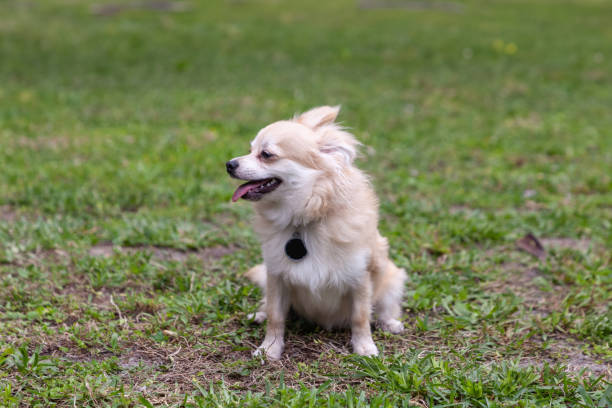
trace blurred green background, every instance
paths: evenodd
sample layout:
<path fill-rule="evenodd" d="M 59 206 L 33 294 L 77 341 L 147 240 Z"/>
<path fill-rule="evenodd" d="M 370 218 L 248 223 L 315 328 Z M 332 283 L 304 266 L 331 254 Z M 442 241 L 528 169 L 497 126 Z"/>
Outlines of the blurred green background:
<path fill-rule="evenodd" d="M 325 2 L 224 1 L 172 3 L 122 2 L 110 4 L 82 1 L 2 2 L 0 119 L 3 169 L 0 178 L 4 203 L 51 213 L 113 215 L 126 211 L 157 211 L 178 206 L 193 215 L 225 211 L 231 188 L 223 171 L 223 160 L 243 152 L 256 131 L 266 124 L 320 104 L 343 104 L 340 120 L 377 153 L 361 165 L 374 174 L 383 200 L 491 209 L 524 206 L 526 190 L 533 190 L 534 201 L 550 209 L 602 211 L 609 216 L 612 165 L 610 127 L 610 51 L 609 3 L 594 1 L 568 2 L 463 2 L 459 3 L 389 2 L 370 0 L 359 5 L 352 1 Z M 376 4 L 397 4 L 404 7 L 377 9 Z"/>

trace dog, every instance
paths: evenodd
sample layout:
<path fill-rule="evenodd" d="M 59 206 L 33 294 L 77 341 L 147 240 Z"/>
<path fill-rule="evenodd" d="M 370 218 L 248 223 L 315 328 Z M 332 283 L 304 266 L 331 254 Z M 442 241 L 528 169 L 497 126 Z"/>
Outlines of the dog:
<path fill-rule="evenodd" d="M 374 311 L 381 329 L 396 334 L 402 332 L 401 305 L 406 274 L 388 258 L 388 241 L 378 232 L 378 201 L 367 176 L 353 164 L 360 144 L 355 137 L 335 123 L 340 107 L 320 106 L 288 120 L 275 122 L 263 128 L 251 143 L 249 154 L 232 159 L 225 164 L 230 177 L 246 181 L 235 190 L 231 201 L 246 200 L 254 203 L 254 228 L 261 243 L 264 263 L 251 268 L 247 273 L 248 278 L 263 289 L 264 297 L 261 308 L 252 316 L 259 324 L 267 319 L 266 334 L 262 344 L 255 350 L 254 355 L 264 354 L 271 360 L 280 360 L 284 347 L 285 322 L 290 308 L 303 317 L 328 329 L 336 327 L 350 327 L 353 352 L 360 355 L 373 356 L 379 353 L 371 334 L 371 316 Z"/>

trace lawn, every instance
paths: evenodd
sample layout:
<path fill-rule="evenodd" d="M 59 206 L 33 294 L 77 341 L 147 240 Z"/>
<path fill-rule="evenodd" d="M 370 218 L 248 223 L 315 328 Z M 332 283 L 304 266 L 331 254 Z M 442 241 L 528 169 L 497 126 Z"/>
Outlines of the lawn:
<path fill-rule="evenodd" d="M 0 407 L 186 406 L 465 407 L 607 407 L 612 405 L 612 57 L 612 3 L 603 0 L 331 1 L 226 0 L 167 2 L 117 2 L 74 0 L 0 1 Z M 280 363 L 250 357 L 264 331 L 245 316 L 256 309 L 262 294 L 242 276 L 247 268 L 261 261 L 248 202 L 229 202 L 237 183 L 225 174 L 224 161 L 247 152 L 248 143 L 263 125 L 321 104 L 342 104 L 340 119 L 366 146 L 357 164 L 370 174 L 380 199 L 381 232 L 390 239 L 392 260 L 407 270 L 403 335 L 373 332 L 382 357 L 366 358 L 351 355 L 349 331 L 328 332 L 297 318 L 289 324 L 286 351 Z"/>

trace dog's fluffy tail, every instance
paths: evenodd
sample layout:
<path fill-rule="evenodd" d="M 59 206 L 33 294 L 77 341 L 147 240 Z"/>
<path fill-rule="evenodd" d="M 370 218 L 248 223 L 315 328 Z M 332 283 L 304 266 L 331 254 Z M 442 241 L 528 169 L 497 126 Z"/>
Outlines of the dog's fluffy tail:
<path fill-rule="evenodd" d="M 248 279 L 256 285 L 265 290 L 267 278 L 267 272 L 266 268 L 264 264 L 260 264 L 255 266 L 248 270 L 245 274 Z"/>

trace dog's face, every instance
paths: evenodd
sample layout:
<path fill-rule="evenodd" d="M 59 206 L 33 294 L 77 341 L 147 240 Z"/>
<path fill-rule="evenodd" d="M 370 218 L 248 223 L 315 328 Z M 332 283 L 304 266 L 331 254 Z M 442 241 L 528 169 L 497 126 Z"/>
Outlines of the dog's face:
<path fill-rule="evenodd" d="M 249 201 L 268 200 L 286 200 L 298 206 L 300 201 L 308 200 L 317 184 L 321 182 L 321 175 L 333 176 L 334 170 L 344 165 L 350 165 L 355 155 L 357 142 L 351 135 L 340 130 L 333 122 L 340 108 L 326 106 L 313 109 L 290 121 L 282 121 L 276 122 L 262 129 L 251 143 L 250 154 L 232 159 L 226 163 L 227 172 L 233 177 L 247 182 L 239 186 L 232 197 L 233 202 L 241 198 Z"/>
<path fill-rule="evenodd" d="M 231 199 L 236 202 L 240 198 L 253 201 L 281 196 L 295 189 L 308 184 L 315 175 L 314 163 L 304 163 L 305 159 L 313 156 L 316 151 L 315 135 L 311 129 L 299 123 L 288 121 L 281 121 L 272 124 L 262 129 L 251 143 L 249 154 L 235 158 L 226 163 L 228 173 L 233 177 L 248 182 L 239 186 Z"/>

